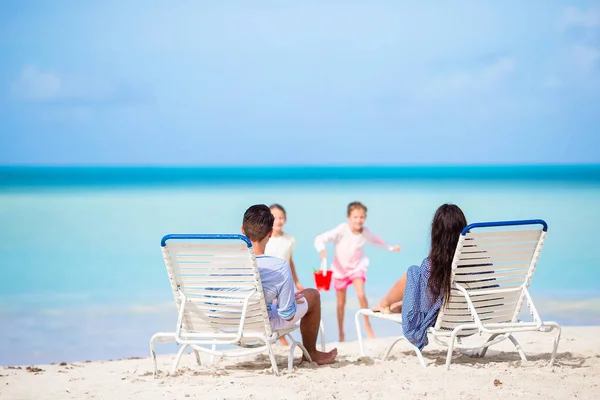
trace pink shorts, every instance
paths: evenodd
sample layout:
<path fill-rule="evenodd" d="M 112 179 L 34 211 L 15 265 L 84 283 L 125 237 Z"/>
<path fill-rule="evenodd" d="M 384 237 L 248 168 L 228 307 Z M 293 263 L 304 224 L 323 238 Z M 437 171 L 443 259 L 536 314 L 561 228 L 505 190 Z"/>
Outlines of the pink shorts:
<path fill-rule="evenodd" d="M 344 278 L 339 279 L 335 278 L 333 279 L 334 283 L 334 286 L 335 290 L 344 290 L 349 286 L 352 284 L 355 279 L 362 279 L 365 283 L 366 281 L 366 276 L 365 271 L 359 271 L 355 273 Z"/>

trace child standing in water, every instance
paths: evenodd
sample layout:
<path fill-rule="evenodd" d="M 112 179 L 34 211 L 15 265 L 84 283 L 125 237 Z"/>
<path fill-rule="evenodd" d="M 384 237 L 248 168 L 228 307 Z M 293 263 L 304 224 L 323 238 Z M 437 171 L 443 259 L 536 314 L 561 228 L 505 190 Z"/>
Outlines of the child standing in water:
<path fill-rule="evenodd" d="M 359 202 L 351 202 L 347 208 L 347 214 L 348 222 L 341 224 L 335 228 L 320 235 L 315 238 L 315 246 L 322 259 L 326 258 L 325 244 L 329 242 L 334 242 L 335 250 L 332 266 L 334 285 L 337 297 L 337 312 L 339 331 L 339 339 L 342 343 L 345 338 L 343 322 L 346 300 L 346 289 L 353 283 L 361 308 L 369 308 L 364 288 L 366 279 L 366 271 L 369 265 L 369 261 L 364 252 L 364 244 L 369 243 L 397 253 L 401 250 L 399 246 L 388 246 L 384 240 L 374 234 L 364 225 L 366 218 L 367 210 L 366 206 Z M 365 315 L 365 330 L 370 339 L 375 337 L 368 318 Z"/>
<path fill-rule="evenodd" d="M 289 263 L 296 290 L 301 291 L 305 289 L 300 283 L 296 273 L 295 267 L 292 256 L 293 251 L 295 247 L 295 238 L 291 235 L 283 231 L 283 227 L 287 220 L 286 211 L 280 204 L 273 204 L 269 207 L 274 218 L 273 229 L 272 234 L 265 247 L 265 255 L 276 257 L 284 260 Z M 286 346 L 288 345 L 287 341 L 284 337 L 280 337 L 280 343 Z"/>

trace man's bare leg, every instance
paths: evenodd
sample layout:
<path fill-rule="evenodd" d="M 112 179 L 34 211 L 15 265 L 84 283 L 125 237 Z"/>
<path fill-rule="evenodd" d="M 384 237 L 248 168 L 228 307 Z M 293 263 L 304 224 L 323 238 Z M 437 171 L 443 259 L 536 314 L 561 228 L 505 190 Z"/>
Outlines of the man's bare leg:
<path fill-rule="evenodd" d="M 344 322 L 344 315 L 345 309 L 347 288 L 340 290 L 336 290 L 337 302 L 337 314 L 339 334 L 339 341 L 340 343 L 345 341 Z"/>
<path fill-rule="evenodd" d="M 353 284 L 355 288 L 360 306 L 362 309 L 368 308 L 368 300 L 367 300 L 364 288 L 365 286 L 365 282 L 362 278 L 358 278 L 353 280 Z M 368 338 L 375 338 L 375 334 L 371 326 L 369 318 L 365 315 L 364 317 L 365 321 L 365 329 Z"/>
<path fill-rule="evenodd" d="M 320 293 L 315 289 L 309 288 L 300 292 L 304 297 L 308 304 L 308 309 L 305 315 L 301 318 L 300 327 L 302 342 L 313 361 L 320 365 L 333 363 L 337 355 L 337 347 L 328 352 L 321 352 L 316 350 L 316 345 L 321 317 L 321 308 Z"/>
<path fill-rule="evenodd" d="M 405 273 L 392 287 L 386 295 L 372 310 L 377 311 L 384 313 L 391 313 L 390 307 L 395 303 L 401 302 L 403 299 L 406 283 L 407 276 Z"/>

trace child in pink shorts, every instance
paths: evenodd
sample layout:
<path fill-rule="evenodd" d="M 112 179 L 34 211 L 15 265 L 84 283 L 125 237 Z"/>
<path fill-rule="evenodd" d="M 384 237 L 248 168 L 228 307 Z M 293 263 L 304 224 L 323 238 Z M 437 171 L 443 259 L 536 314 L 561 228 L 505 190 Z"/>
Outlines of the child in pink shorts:
<path fill-rule="evenodd" d="M 345 337 L 343 324 L 346 299 L 346 289 L 352 284 L 354 285 L 361 308 L 369 308 L 364 288 L 369 261 L 364 252 L 364 245 L 368 243 L 397 252 L 401 250 L 399 246 L 389 246 L 379 237 L 374 234 L 364 225 L 367 211 L 366 206 L 359 202 L 353 202 L 348 205 L 347 212 L 348 222 L 341 224 L 332 230 L 315 237 L 315 247 L 320 253 L 321 258 L 326 258 L 325 244 L 333 241 L 335 245 L 335 252 L 331 267 L 333 272 L 334 286 L 337 297 L 337 312 L 340 342 L 344 341 Z M 369 338 L 376 337 L 368 319 L 365 315 L 365 329 Z"/>

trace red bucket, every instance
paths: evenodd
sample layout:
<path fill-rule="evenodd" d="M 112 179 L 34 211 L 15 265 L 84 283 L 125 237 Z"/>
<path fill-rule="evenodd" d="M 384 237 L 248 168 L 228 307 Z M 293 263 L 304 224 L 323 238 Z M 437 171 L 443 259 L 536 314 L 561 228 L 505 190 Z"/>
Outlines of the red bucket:
<path fill-rule="evenodd" d="M 313 271 L 313 273 L 317 290 L 322 291 L 329 291 L 331 285 L 332 275 L 332 271 L 326 269 L 326 260 L 322 260 L 321 269 L 318 271 Z"/>

